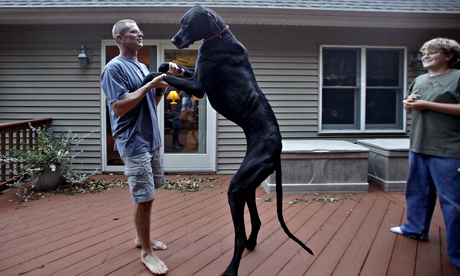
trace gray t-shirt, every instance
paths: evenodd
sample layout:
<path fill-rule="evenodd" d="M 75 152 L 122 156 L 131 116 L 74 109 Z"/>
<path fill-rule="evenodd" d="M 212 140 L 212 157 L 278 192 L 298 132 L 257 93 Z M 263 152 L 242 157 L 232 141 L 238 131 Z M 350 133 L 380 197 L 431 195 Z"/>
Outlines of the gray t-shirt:
<path fill-rule="evenodd" d="M 101 85 L 107 100 L 112 132 L 115 139 L 115 149 L 122 156 L 134 156 L 146 152 L 151 152 L 158 149 L 162 146 L 157 115 L 156 102 L 154 90 L 149 91 L 140 103 L 122 117 L 116 115 L 110 104 L 124 98 L 127 94 L 135 90 L 149 72 L 148 68 L 143 64 L 139 63 L 137 59 L 117 56 L 106 65 L 101 75 Z"/>
<path fill-rule="evenodd" d="M 460 158 L 460 116 L 449 115 L 429 110 L 412 110 L 412 125 L 410 135 L 410 150 L 417 153 L 441 157 L 454 158 Z M 409 88 L 409 95 L 416 91 L 421 95 L 420 99 L 432 102 L 456 104 L 460 104 L 460 71 L 454 69 L 442 75 L 431 77 L 427 73 L 416 78 Z"/>

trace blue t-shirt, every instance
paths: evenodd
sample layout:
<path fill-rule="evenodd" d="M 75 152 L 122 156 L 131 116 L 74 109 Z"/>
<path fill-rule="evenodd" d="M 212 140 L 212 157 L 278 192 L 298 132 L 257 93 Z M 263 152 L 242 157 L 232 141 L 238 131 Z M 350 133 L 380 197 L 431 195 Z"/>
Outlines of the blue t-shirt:
<path fill-rule="evenodd" d="M 150 152 L 158 149 L 162 146 L 157 114 L 155 94 L 154 89 L 148 92 L 144 98 L 131 110 L 122 117 L 116 115 L 110 104 L 124 98 L 129 93 L 135 90 L 149 72 L 147 67 L 134 58 L 128 58 L 117 56 L 110 61 L 105 67 L 101 75 L 101 85 L 107 101 L 112 132 L 115 142 L 114 150 L 119 152 L 120 156 L 134 156 L 146 152 Z"/>

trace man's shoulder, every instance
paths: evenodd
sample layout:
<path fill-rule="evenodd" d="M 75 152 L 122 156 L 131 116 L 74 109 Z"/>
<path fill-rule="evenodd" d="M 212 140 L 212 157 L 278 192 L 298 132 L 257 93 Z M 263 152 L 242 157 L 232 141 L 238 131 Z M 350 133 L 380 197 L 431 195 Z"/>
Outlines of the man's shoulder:
<path fill-rule="evenodd" d="M 141 67 L 148 68 L 146 65 L 138 62 L 137 59 L 123 57 L 121 56 L 116 56 L 106 64 L 105 68 L 114 69 L 122 69 L 120 70 L 131 68 L 129 69 L 137 71 L 135 70 L 141 69 Z"/>
<path fill-rule="evenodd" d="M 429 73 L 425 73 L 423 74 L 422 74 L 418 76 L 415 78 L 415 82 L 418 82 L 423 81 L 429 78 Z"/>
<path fill-rule="evenodd" d="M 118 56 L 115 57 L 108 62 L 105 67 L 108 68 L 120 67 L 125 65 L 125 61 Z"/>

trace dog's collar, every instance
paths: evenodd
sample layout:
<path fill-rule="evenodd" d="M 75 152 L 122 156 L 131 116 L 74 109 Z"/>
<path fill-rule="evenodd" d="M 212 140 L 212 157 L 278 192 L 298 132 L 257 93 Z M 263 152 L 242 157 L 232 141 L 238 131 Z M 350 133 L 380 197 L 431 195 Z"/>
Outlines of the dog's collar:
<path fill-rule="evenodd" d="M 220 36 L 224 33 L 229 29 L 229 27 L 227 24 L 226 27 L 218 33 L 208 38 L 204 39 L 204 38 L 202 39 L 203 43 L 216 38 Z"/>

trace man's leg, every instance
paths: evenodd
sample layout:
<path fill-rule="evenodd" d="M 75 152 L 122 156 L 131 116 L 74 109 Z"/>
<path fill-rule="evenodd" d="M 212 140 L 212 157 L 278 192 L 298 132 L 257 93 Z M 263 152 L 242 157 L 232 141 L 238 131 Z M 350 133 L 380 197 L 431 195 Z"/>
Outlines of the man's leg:
<path fill-rule="evenodd" d="M 152 207 L 154 195 L 154 178 L 151 165 L 150 164 L 152 160 L 152 153 L 145 153 L 131 157 L 122 157 L 125 165 L 125 173 L 128 177 L 128 181 L 132 198 L 135 203 L 134 214 L 134 219 L 137 235 L 135 242 L 139 242 L 142 249 L 141 254 L 141 260 L 153 274 L 165 274 L 167 271 L 167 267 L 154 253 L 150 237 L 150 223 Z M 162 244 L 163 249 L 166 249 L 166 245 Z"/>
<path fill-rule="evenodd" d="M 154 189 L 162 187 L 166 184 L 164 173 L 164 169 L 162 156 L 160 150 L 158 150 L 151 153 L 151 165 L 153 176 L 153 181 L 152 179 L 148 180 L 154 182 Z M 166 250 L 167 248 L 166 244 L 160 241 L 152 239 L 150 239 L 151 247 L 155 250 Z M 135 244 L 137 247 L 141 247 L 141 243 L 138 234 L 135 239 Z"/>
<path fill-rule="evenodd" d="M 153 274 L 165 274 L 168 269 L 164 262 L 159 259 L 154 252 L 152 246 L 150 236 L 150 222 L 151 212 L 153 200 L 146 202 L 140 203 L 136 203 L 134 213 L 134 219 L 137 233 L 141 246 L 141 260 Z"/>
<path fill-rule="evenodd" d="M 150 246 L 151 246 L 153 250 L 165 250 L 168 248 L 165 244 L 160 241 L 150 238 Z M 134 243 L 137 247 L 141 247 L 142 249 L 142 245 L 139 233 L 139 228 L 138 230 L 136 226 L 136 240 L 135 238 Z M 134 219 L 136 219 L 136 210 L 134 213 Z M 135 208 L 138 209 L 137 204 Z"/>
<path fill-rule="evenodd" d="M 432 180 L 426 160 L 426 156 L 418 154 L 409 151 L 409 169 L 406 185 L 407 222 L 401 227 L 402 233 L 410 238 L 416 239 L 427 240 L 431 221 L 437 198 L 436 189 Z"/>
<path fill-rule="evenodd" d="M 458 268 L 460 268 L 460 173 L 456 170 L 460 165 L 460 158 L 448 158 L 430 157 L 430 169 L 437 188 L 439 200 L 445 223 L 447 238 L 447 245 L 448 253 L 451 263 Z"/>

